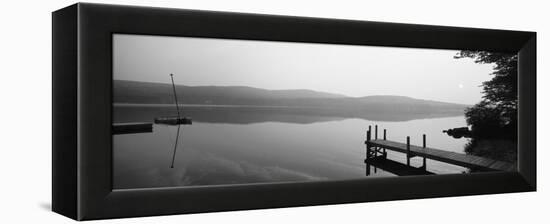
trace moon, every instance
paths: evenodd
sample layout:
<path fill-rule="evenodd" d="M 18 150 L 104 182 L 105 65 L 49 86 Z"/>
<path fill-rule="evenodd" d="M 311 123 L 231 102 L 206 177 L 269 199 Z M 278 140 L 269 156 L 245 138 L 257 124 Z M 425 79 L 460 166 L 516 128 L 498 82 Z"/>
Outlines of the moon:
<path fill-rule="evenodd" d="M 464 85 L 463 84 L 459 84 L 458 86 L 460 89 L 464 88 Z"/>

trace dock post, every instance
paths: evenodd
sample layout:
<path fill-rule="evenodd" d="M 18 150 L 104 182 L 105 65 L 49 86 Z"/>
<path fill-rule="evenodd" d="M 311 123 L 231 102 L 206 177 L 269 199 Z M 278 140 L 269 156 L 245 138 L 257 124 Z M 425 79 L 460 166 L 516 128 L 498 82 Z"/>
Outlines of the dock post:
<path fill-rule="evenodd" d="M 375 138 L 373 139 L 377 140 L 378 138 L 378 125 L 375 125 Z M 379 149 L 380 148 L 376 147 L 374 149 L 374 157 L 376 157 Z M 376 172 L 376 167 L 375 169 L 375 174 Z"/>
<path fill-rule="evenodd" d="M 369 125 L 368 132 L 367 131 L 368 135 L 368 139 L 370 143 L 372 131 L 371 129 L 371 125 Z M 368 149 L 370 150 L 370 145 Z M 371 154 L 367 155 L 370 156 L 370 155 Z"/>
<path fill-rule="evenodd" d="M 368 133 L 371 133 L 371 125 L 369 125 L 368 128 Z"/>
<path fill-rule="evenodd" d="M 366 148 L 366 156 L 365 160 L 366 168 L 366 175 L 369 176 L 370 176 L 370 165 L 369 160 L 371 148 L 370 146 L 371 136 L 371 132 L 370 127 L 369 125 L 369 130 L 367 131 L 366 142 L 365 140 Z"/>
<path fill-rule="evenodd" d="M 407 145 L 406 143 L 407 151 L 407 166 L 410 166 L 410 138 L 411 137 L 407 136 L 406 141 Z"/>
<path fill-rule="evenodd" d="M 426 149 L 426 134 L 423 134 L 423 148 Z M 423 159 L 423 163 L 422 167 L 425 171 L 426 169 L 426 158 L 424 155 Z"/>
<path fill-rule="evenodd" d="M 383 148 L 383 152 L 384 158 L 387 158 L 386 148 Z M 386 140 L 386 129 L 384 129 L 383 132 L 383 140 Z"/>
<path fill-rule="evenodd" d="M 370 147 L 371 135 L 371 131 L 369 131 L 371 130 L 367 131 L 366 141 L 365 141 L 367 153 L 366 155 L 366 159 L 368 159 L 370 157 L 371 145 Z"/>

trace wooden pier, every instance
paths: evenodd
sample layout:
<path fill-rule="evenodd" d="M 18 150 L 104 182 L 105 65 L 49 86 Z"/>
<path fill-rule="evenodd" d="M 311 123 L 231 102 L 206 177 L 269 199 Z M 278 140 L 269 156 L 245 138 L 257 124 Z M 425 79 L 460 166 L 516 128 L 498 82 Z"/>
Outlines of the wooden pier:
<path fill-rule="evenodd" d="M 114 123 L 112 126 L 112 134 L 115 135 L 124 134 L 128 134 L 143 133 L 152 132 L 152 123 L 143 123 L 135 122 L 133 123 Z"/>
<path fill-rule="evenodd" d="M 390 141 L 386 139 L 386 130 L 384 129 L 383 139 L 378 139 L 378 127 L 376 124 L 375 128 L 374 139 L 371 138 L 371 125 L 367 133 L 366 148 L 367 152 L 365 162 L 367 166 L 372 165 L 397 175 L 419 175 L 423 173 L 419 169 L 426 170 L 426 159 L 429 159 L 459 166 L 481 170 L 492 171 L 515 171 L 515 164 L 472 155 L 463 154 L 432 148 L 426 147 L 426 135 L 423 135 L 423 146 L 410 145 L 410 137 L 406 137 L 406 143 L 402 143 L 394 141 Z M 389 150 L 406 154 L 406 164 L 397 165 L 395 161 L 388 160 L 386 150 Z M 422 167 L 418 168 L 410 166 L 410 159 L 414 157 L 420 157 L 424 160 Z M 367 175 L 370 175 L 370 169 L 367 168 Z M 383 168 L 387 165 L 388 169 Z"/>

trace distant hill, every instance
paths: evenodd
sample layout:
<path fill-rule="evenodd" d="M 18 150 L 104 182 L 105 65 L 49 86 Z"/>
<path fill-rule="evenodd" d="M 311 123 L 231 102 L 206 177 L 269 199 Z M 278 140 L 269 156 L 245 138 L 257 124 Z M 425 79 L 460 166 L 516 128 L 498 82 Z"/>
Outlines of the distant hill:
<path fill-rule="evenodd" d="M 383 105 L 389 106 L 390 105 L 397 105 L 400 107 L 406 107 L 404 108 L 412 107 L 416 107 L 420 106 L 428 109 L 432 109 L 436 111 L 441 110 L 452 110 L 457 109 L 461 111 L 459 112 L 464 112 L 464 109 L 470 105 L 450 103 L 430 100 L 417 99 L 409 97 L 404 96 L 382 95 L 374 95 L 372 96 L 361 97 L 357 99 L 363 104 L 376 105 L 382 106 Z"/>
<path fill-rule="evenodd" d="M 193 104 L 233 104 L 240 105 L 252 103 L 255 104 L 264 104 L 264 102 L 255 102 L 266 100 L 271 101 L 275 100 L 294 99 L 300 98 L 304 99 L 321 98 L 325 99 L 338 98 L 345 98 L 346 96 L 342 95 L 302 89 L 288 90 L 271 90 L 242 86 L 192 86 L 176 85 L 176 91 L 178 94 L 178 98 L 182 103 Z M 114 80 L 113 84 L 114 94 L 114 102 L 135 103 L 174 103 L 173 96 L 172 84 L 142 82 L 119 80 Z"/>
<path fill-rule="evenodd" d="M 296 108 L 292 111 L 302 111 L 301 113 L 326 116 L 347 117 L 368 117 L 374 114 L 382 114 L 399 116 L 400 114 L 415 115 L 420 114 L 434 116 L 462 115 L 467 105 L 425 100 L 401 96 L 382 95 L 378 96 L 354 97 L 348 97 L 343 95 L 309 90 L 270 90 L 241 86 L 192 86 L 176 85 L 179 104 L 222 105 L 275 107 Z M 113 83 L 113 102 L 118 103 L 145 104 L 174 104 L 172 85 L 170 84 L 141 82 L 116 80 Z"/>

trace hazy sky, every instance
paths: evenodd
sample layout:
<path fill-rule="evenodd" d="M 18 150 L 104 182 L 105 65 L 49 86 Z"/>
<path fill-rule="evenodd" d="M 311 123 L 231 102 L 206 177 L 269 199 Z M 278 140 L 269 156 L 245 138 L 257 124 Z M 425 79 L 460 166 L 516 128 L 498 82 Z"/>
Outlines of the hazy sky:
<path fill-rule="evenodd" d="M 115 34 L 113 38 L 113 79 L 170 83 L 169 74 L 173 72 L 176 84 L 192 86 L 214 85 L 219 86 L 247 86 L 268 89 L 307 89 L 342 94 L 355 97 L 373 95 L 397 95 L 456 103 L 474 104 L 481 100 L 481 83 L 491 78 L 492 65 L 475 64 L 471 59 L 452 59 L 458 51 L 408 48 L 381 47 L 263 41 L 213 39 L 209 38 L 197 38 Z"/>

